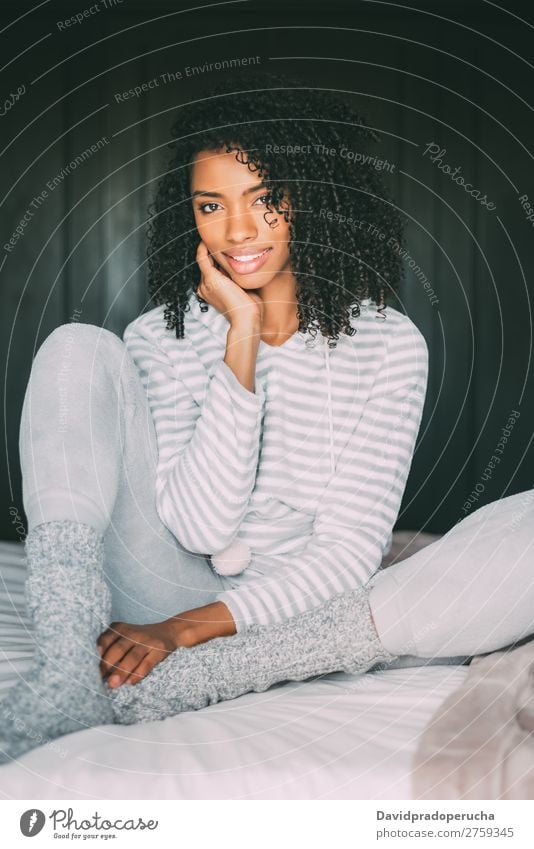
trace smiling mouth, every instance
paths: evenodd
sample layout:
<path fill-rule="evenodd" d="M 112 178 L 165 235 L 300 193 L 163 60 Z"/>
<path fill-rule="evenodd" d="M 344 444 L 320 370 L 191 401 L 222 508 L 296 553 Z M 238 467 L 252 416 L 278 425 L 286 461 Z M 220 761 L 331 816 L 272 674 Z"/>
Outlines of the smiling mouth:
<path fill-rule="evenodd" d="M 267 248 L 262 251 L 248 254 L 234 255 L 228 252 L 224 253 L 228 258 L 232 259 L 236 262 L 241 262 L 243 263 L 255 261 L 272 249 L 271 248 Z"/>
<path fill-rule="evenodd" d="M 251 251 L 248 253 L 242 253 L 232 254 L 228 252 L 223 253 L 233 271 L 238 274 L 243 275 L 252 274 L 261 268 L 267 260 L 269 255 L 272 250 L 272 246 L 260 251 Z"/>

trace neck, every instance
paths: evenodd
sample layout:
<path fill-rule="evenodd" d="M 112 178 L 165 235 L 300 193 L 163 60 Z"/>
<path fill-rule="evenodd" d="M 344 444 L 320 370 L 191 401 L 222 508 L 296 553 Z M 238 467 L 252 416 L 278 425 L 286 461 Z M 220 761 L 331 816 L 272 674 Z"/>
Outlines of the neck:
<path fill-rule="evenodd" d="M 261 297 L 263 304 L 263 314 L 261 338 L 266 342 L 273 345 L 282 344 L 298 330 L 299 322 L 297 317 L 296 280 L 291 272 L 281 272 L 264 287 L 255 292 Z"/>

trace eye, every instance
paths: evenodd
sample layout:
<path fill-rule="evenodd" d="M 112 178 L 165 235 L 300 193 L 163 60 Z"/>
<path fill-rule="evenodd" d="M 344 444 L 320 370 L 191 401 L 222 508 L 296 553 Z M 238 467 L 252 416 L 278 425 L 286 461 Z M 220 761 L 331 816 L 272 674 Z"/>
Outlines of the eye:
<path fill-rule="evenodd" d="M 256 205 L 258 201 L 262 201 L 264 202 L 259 204 L 262 205 L 266 205 L 272 201 L 272 197 L 271 193 L 268 193 L 258 197 L 255 202 Z"/>
<path fill-rule="evenodd" d="M 206 202 L 208 203 L 200 204 L 198 208 L 201 213 L 205 214 L 209 214 L 215 211 L 219 206 L 219 204 L 215 202 Z"/>

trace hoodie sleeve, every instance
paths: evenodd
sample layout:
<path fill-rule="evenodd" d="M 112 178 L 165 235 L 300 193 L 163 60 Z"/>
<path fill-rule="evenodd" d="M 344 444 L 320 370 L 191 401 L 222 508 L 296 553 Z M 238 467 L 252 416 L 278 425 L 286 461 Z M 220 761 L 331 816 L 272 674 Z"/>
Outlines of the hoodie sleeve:
<path fill-rule="evenodd" d="M 379 567 L 401 504 L 421 419 L 426 389 L 428 362 L 426 342 L 416 327 L 410 321 L 401 333 L 393 336 L 362 415 L 343 450 L 317 511 L 310 541 L 301 553 L 267 559 L 264 576 L 218 594 L 217 599 L 227 605 L 239 631 L 253 623 L 267 625 L 276 624 L 323 603 L 333 596 L 366 584 Z"/>
<path fill-rule="evenodd" d="M 217 364 L 207 387 L 200 407 L 180 376 L 185 375 L 191 362 L 191 354 L 186 341 L 178 356 L 176 346 L 172 350 L 148 323 L 134 322 L 126 329 L 124 340 L 137 368 L 146 391 L 155 427 L 158 451 L 156 487 L 156 505 L 161 520 L 184 547 L 191 552 L 211 555 L 225 548 L 234 537 L 245 513 L 256 480 L 264 391 L 257 385 L 255 393 L 247 391 L 223 359 Z M 205 381 L 205 374 L 198 377 L 200 389 Z"/>

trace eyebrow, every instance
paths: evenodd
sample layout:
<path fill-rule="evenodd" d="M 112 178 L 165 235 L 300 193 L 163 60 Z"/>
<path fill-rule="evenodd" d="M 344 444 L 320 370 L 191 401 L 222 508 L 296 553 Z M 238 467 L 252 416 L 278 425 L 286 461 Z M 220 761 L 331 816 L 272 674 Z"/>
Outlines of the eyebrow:
<path fill-rule="evenodd" d="M 206 196 L 211 197 L 224 198 L 224 194 L 217 192 L 211 191 L 197 190 L 192 193 L 192 198 L 199 196 Z M 242 194 L 245 195 L 251 194 L 263 188 L 267 188 L 262 182 L 245 190 Z"/>

